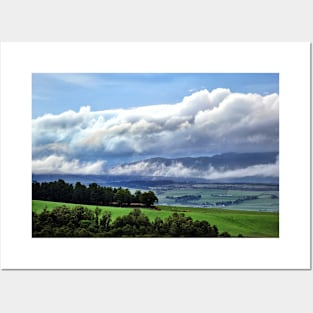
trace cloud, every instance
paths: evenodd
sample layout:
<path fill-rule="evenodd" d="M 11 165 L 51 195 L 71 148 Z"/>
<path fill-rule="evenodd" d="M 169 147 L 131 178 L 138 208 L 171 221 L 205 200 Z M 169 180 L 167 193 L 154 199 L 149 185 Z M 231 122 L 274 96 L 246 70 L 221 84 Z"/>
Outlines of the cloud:
<path fill-rule="evenodd" d="M 89 74 L 80 74 L 74 73 L 76 74 L 65 73 L 67 74 L 64 73 L 60 74 L 50 74 L 50 77 L 57 80 L 74 85 L 76 85 L 80 87 L 89 88 L 97 87 L 105 84 L 104 81 L 99 78 L 95 75 Z"/>
<path fill-rule="evenodd" d="M 49 173 L 58 174 L 82 174 L 86 175 L 93 174 L 103 174 L 103 168 L 105 161 L 87 162 L 81 162 L 76 159 L 71 160 L 67 160 L 62 156 L 51 155 L 46 158 L 34 160 L 32 162 L 32 172 L 35 174 L 45 174 Z"/>
<path fill-rule="evenodd" d="M 65 160 L 81 160 L 78 162 L 95 162 L 99 160 L 116 161 L 127 163 L 130 156 L 135 156 L 139 159 L 143 156 L 180 156 L 211 155 L 216 153 L 231 152 L 278 151 L 279 125 L 279 115 L 278 108 L 279 96 L 275 94 L 266 95 L 234 93 L 227 89 L 220 88 L 210 91 L 203 89 L 183 98 L 181 102 L 174 104 L 163 104 L 137 107 L 129 109 L 91 111 L 90 107 L 83 107 L 77 112 L 70 110 L 57 115 L 47 114 L 32 120 L 33 160 L 41 160 L 52 155 L 62 155 Z"/>
<path fill-rule="evenodd" d="M 256 176 L 271 177 L 279 177 L 279 165 L 278 160 L 274 163 L 270 164 L 260 164 L 232 170 L 217 169 L 210 165 L 206 170 L 201 170 L 184 166 L 181 162 L 174 162 L 169 165 L 163 163 L 142 161 L 137 163 L 117 166 L 109 170 L 108 173 L 112 175 L 127 175 L 150 176 L 173 177 L 188 177 L 210 179 L 215 179 L 236 178 Z"/>

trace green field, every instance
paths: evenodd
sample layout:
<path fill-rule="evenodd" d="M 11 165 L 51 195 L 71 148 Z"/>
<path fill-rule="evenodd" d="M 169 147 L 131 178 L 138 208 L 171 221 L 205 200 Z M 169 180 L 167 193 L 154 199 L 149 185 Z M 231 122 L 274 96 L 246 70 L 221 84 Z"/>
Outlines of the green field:
<path fill-rule="evenodd" d="M 183 186 L 179 188 L 175 187 L 162 188 L 154 190 L 158 198 L 160 203 L 171 206 L 172 205 L 195 207 L 223 207 L 224 209 L 257 211 L 278 212 L 279 210 L 279 190 L 274 190 L 270 185 L 267 190 L 258 190 L 258 186 L 249 184 L 247 187 L 253 187 L 253 190 L 237 189 L 206 188 L 201 185 L 197 185 Z M 257 199 L 243 201 L 238 204 L 234 204 L 225 206 L 220 205 L 216 205 L 216 203 L 224 201 L 234 201 L 248 196 L 253 196 Z M 179 197 L 185 197 L 183 196 L 199 197 L 198 199 L 184 200 L 180 200 Z"/>
<path fill-rule="evenodd" d="M 154 220 L 156 216 L 164 219 L 169 216 L 174 212 L 179 212 L 183 213 L 187 216 L 191 216 L 193 220 L 207 220 L 212 225 L 216 225 L 218 228 L 220 233 L 227 232 L 233 236 L 240 234 L 246 237 L 279 237 L 279 213 L 275 212 L 264 212 L 222 209 L 217 209 L 185 207 L 165 206 L 159 206 L 160 210 L 159 211 L 150 209 L 142 209 L 140 210 L 152 220 Z M 48 210 L 64 205 L 68 207 L 75 207 L 77 204 L 32 200 L 32 211 L 39 213 L 45 208 Z M 102 215 L 106 211 L 111 211 L 113 220 L 122 215 L 126 215 L 134 209 L 130 208 L 106 207 L 88 205 L 83 205 L 84 207 L 88 207 L 90 209 L 101 208 Z"/>

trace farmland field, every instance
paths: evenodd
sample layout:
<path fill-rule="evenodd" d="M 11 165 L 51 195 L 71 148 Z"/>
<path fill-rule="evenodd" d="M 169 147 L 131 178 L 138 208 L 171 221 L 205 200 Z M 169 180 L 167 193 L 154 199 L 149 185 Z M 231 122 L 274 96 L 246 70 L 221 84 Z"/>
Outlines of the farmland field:
<path fill-rule="evenodd" d="M 184 184 L 186 185 L 169 186 L 153 189 L 157 196 L 161 205 L 174 205 L 213 208 L 220 208 L 238 210 L 260 211 L 267 212 L 279 212 L 279 195 L 278 186 L 274 185 L 232 184 Z"/>
<path fill-rule="evenodd" d="M 159 211 L 150 209 L 140 209 L 144 214 L 148 216 L 150 220 L 154 220 L 156 216 L 164 219 L 176 212 L 183 213 L 187 216 L 191 216 L 193 220 L 206 220 L 212 225 L 216 225 L 220 232 L 227 232 L 233 236 L 237 236 L 240 234 L 246 237 L 279 237 L 279 212 L 265 212 L 238 210 L 215 208 L 186 207 L 176 206 L 158 206 L 160 210 Z M 78 205 L 76 204 L 45 201 L 33 200 L 32 203 L 32 211 L 39 213 L 45 209 L 49 210 L 64 205 L 68 207 L 74 207 Z M 102 206 L 97 206 L 100 208 L 102 214 L 107 211 L 111 211 L 113 220 L 122 215 L 126 215 L 134 209 L 130 208 L 126 208 Z M 92 205 L 82 205 L 93 210 L 97 207 Z"/>

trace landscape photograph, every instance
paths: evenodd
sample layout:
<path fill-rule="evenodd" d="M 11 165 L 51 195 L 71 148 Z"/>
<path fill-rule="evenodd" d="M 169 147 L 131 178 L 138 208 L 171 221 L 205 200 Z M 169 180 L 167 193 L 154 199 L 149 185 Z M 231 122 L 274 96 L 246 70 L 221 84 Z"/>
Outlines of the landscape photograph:
<path fill-rule="evenodd" d="M 279 73 L 32 73 L 32 238 L 58 237 L 65 238 L 97 237 L 102 238 L 169 238 L 174 237 L 213 238 L 279 238 Z"/>

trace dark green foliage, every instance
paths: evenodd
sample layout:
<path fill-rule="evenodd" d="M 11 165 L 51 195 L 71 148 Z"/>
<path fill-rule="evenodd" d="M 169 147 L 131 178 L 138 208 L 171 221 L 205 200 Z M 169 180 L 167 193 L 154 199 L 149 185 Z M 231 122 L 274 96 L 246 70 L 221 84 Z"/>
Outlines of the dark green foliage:
<path fill-rule="evenodd" d="M 151 223 L 147 216 L 143 214 L 141 210 L 136 208 L 127 215 L 119 216 L 113 223 L 111 217 L 111 212 L 105 212 L 99 221 L 99 216 L 102 211 L 98 208 L 94 211 L 79 205 L 73 209 L 62 206 L 49 211 L 45 209 L 39 214 L 33 212 L 33 230 L 33 237 L 218 237 L 218 231 L 216 226 L 211 227 L 207 221 L 193 221 L 191 217 L 187 217 L 182 213 L 173 213 L 173 215 L 163 220 L 157 216 Z M 229 233 L 223 233 L 219 236 L 229 236 Z"/>
<path fill-rule="evenodd" d="M 231 236 L 228 232 L 224 232 L 220 234 L 219 237 L 231 237 Z M 239 237 L 239 236 L 238 235 L 238 237 Z"/>
<path fill-rule="evenodd" d="M 95 223 L 98 228 L 99 225 L 99 214 L 101 213 L 101 209 L 100 209 L 97 207 L 94 212 L 95 212 Z"/>
<path fill-rule="evenodd" d="M 114 198 L 117 203 L 118 201 L 119 206 L 123 206 L 124 205 L 126 206 L 130 204 L 132 199 L 132 197 L 130 191 L 128 189 L 118 188 L 117 193 L 116 191 L 115 196 Z"/>
<path fill-rule="evenodd" d="M 109 211 L 107 212 L 105 212 L 100 221 L 100 230 L 103 232 L 109 231 L 110 227 L 110 224 L 112 220 L 111 217 L 111 212 Z"/>
<path fill-rule="evenodd" d="M 139 190 L 138 189 L 132 197 L 132 202 L 137 203 L 142 203 L 142 192 Z"/>
<path fill-rule="evenodd" d="M 90 196 L 89 195 L 89 190 L 87 190 L 86 186 L 81 184 L 80 182 L 77 182 L 75 185 L 73 192 L 72 199 L 73 203 L 83 203 L 88 200 L 89 200 Z M 34 199 L 34 194 L 33 197 Z"/>
<path fill-rule="evenodd" d="M 147 216 L 145 216 L 139 209 L 135 209 L 127 215 L 121 216 L 116 219 L 113 223 L 112 226 L 112 230 L 113 230 L 115 234 L 119 234 L 121 236 L 125 235 L 128 236 L 138 236 L 147 234 L 152 233 L 152 226 Z"/>
<path fill-rule="evenodd" d="M 142 202 L 148 207 L 152 206 L 155 202 L 158 202 L 158 198 L 156 196 L 152 191 L 150 191 L 142 193 L 141 198 L 141 202 Z"/>
<path fill-rule="evenodd" d="M 32 187 L 32 200 L 42 200 L 60 202 L 71 202 L 76 204 L 97 205 L 111 205 L 115 203 L 119 206 L 130 206 L 132 202 L 142 204 L 142 206 L 150 207 L 154 205 L 155 202 L 158 202 L 158 199 L 152 191 L 141 193 L 141 191 L 136 191 L 133 196 L 128 189 L 106 187 L 102 187 L 95 183 L 92 183 L 87 187 L 79 182 L 76 183 L 74 187 L 70 184 L 64 182 L 64 179 L 52 182 L 42 182 L 44 183 L 33 182 Z"/>

